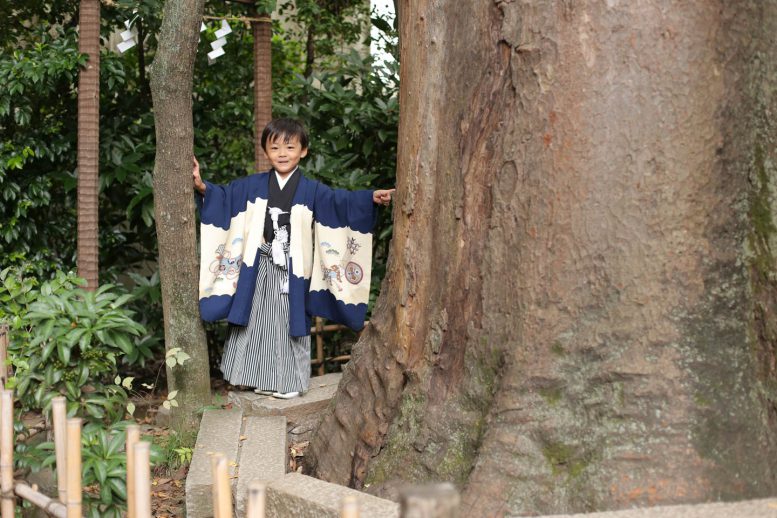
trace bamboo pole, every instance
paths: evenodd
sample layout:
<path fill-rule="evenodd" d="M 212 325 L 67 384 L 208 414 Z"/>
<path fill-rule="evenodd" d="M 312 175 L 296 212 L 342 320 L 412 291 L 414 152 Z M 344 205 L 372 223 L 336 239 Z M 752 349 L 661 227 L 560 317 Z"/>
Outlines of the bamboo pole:
<path fill-rule="evenodd" d="M 13 444 L 14 440 L 13 421 L 13 392 L 10 390 L 2 390 L 2 394 L 0 397 L 0 496 L 1 500 L 0 507 L 0 515 L 4 518 L 14 518 L 15 514 L 15 506 L 13 472 Z"/>
<path fill-rule="evenodd" d="M 212 465 L 213 494 L 214 518 L 232 518 L 232 511 L 231 490 L 228 473 L 226 457 L 220 453 L 216 453 L 211 457 Z"/>
<path fill-rule="evenodd" d="M 67 494 L 66 500 L 67 518 L 82 518 L 82 479 L 81 470 L 82 466 L 81 449 L 81 434 L 82 418 L 68 418 L 67 423 L 67 484 L 66 488 Z"/>
<path fill-rule="evenodd" d="M 246 514 L 246 518 L 265 518 L 266 494 L 266 484 L 256 479 L 249 484 L 247 500 Z"/>
<path fill-rule="evenodd" d="M 8 368 L 6 365 L 7 353 L 9 342 L 9 326 L 3 323 L 0 327 L 0 388 L 5 388 L 8 376 Z"/>
<path fill-rule="evenodd" d="M 52 399 L 52 419 L 54 435 L 57 477 L 58 497 L 60 502 L 66 502 L 67 486 L 67 458 L 66 421 L 67 417 L 66 404 L 66 399 L 62 396 L 58 396 Z"/>
<path fill-rule="evenodd" d="M 342 330 L 347 330 L 351 329 L 347 326 L 339 324 L 329 324 L 321 326 L 321 331 L 326 332 Z M 315 334 L 319 331 L 317 327 L 314 326 L 310 328 L 310 334 Z M 363 326 L 367 326 L 369 323 L 369 321 L 365 321 Z M 361 333 L 363 330 L 358 332 Z"/>
<path fill-rule="evenodd" d="M 352 355 L 348 354 L 332 357 L 326 357 L 325 360 L 327 362 L 345 362 L 350 361 Z M 322 362 L 316 359 L 311 359 L 311 365 L 317 365 Z"/>
<path fill-rule="evenodd" d="M 323 334 L 323 319 L 317 316 L 315 320 L 316 334 L 316 358 L 318 362 L 317 374 L 320 376 L 325 373 L 324 357 Z"/>
<path fill-rule="evenodd" d="M 358 501 L 356 497 L 352 495 L 343 498 L 341 502 L 340 514 L 340 518 L 359 518 L 359 506 Z"/>
<path fill-rule="evenodd" d="M 144 441 L 140 441 L 133 444 L 132 454 L 134 458 L 135 510 L 135 518 L 151 518 L 151 493 L 150 462 L 150 443 Z"/>
<path fill-rule="evenodd" d="M 21 498 L 31 503 L 41 509 L 47 514 L 59 518 L 67 518 L 67 511 L 66 507 L 62 502 L 53 499 L 35 490 L 27 484 L 20 482 L 16 482 L 14 486 L 14 492 Z"/>
<path fill-rule="evenodd" d="M 127 518 L 136 518 L 135 485 L 135 466 L 134 445 L 138 443 L 140 438 L 140 427 L 136 424 L 127 425 L 126 432 L 126 441 L 125 446 L 127 474 L 126 480 L 127 488 Z"/>

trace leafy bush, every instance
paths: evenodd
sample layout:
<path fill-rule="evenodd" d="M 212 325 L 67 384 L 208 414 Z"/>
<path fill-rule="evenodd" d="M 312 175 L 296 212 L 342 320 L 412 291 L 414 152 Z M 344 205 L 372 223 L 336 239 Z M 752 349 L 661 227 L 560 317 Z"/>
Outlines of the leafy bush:
<path fill-rule="evenodd" d="M 144 334 L 145 328 L 133 320 L 133 313 L 122 306 L 133 297 L 110 285 L 106 285 L 91 293 L 78 287 L 83 282 L 72 274 L 58 273 L 54 279 L 38 286 L 37 280 L 19 275 L 18 270 L 7 268 L 0 273 L 0 319 L 11 323 L 9 356 L 15 375 L 9 379 L 9 388 L 13 388 L 23 411 L 48 408 L 53 397 L 60 394 L 67 396 L 69 415 L 79 414 L 92 421 L 112 423 L 123 418 L 127 399 L 126 390 L 112 382 L 116 374 L 118 359 L 133 352 L 138 337 Z"/>

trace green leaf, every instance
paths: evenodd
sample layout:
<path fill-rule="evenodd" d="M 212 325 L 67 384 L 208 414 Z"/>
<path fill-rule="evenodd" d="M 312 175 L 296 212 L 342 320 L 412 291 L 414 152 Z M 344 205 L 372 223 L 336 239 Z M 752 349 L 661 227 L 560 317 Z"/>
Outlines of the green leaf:
<path fill-rule="evenodd" d="M 127 405 L 127 411 L 130 415 L 134 415 L 134 412 L 136 408 L 134 403 L 130 402 Z"/>
<path fill-rule="evenodd" d="M 59 358 L 63 365 L 67 366 L 69 364 L 71 352 L 69 347 L 64 344 L 58 344 L 57 349 Z"/>
<path fill-rule="evenodd" d="M 111 488 L 113 492 L 120 496 L 123 500 L 127 500 L 127 491 L 125 482 L 121 479 L 112 477 L 108 479 L 108 484 Z"/>

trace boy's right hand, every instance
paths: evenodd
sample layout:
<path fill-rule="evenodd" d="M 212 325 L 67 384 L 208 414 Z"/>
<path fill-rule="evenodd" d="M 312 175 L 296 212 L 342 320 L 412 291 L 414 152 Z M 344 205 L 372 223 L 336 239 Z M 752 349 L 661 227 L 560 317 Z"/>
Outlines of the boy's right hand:
<path fill-rule="evenodd" d="M 193 157 L 193 172 L 192 174 L 194 183 L 194 187 L 200 194 L 204 195 L 206 190 L 206 184 L 202 180 L 200 175 L 200 171 L 199 164 L 195 157 Z"/>

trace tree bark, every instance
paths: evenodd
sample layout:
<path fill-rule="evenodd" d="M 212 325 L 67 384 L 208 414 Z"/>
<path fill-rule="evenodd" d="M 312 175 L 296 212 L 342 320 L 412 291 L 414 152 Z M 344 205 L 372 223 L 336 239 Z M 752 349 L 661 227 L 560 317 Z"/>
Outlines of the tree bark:
<path fill-rule="evenodd" d="M 312 74 L 315 61 L 315 30 L 314 25 L 312 22 L 308 27 L 305 47 L 306 51 L 305 68 L 303 73 L 304 77 L 309 78 Z"/>
<path fill-rule="evenodd" d="M 173 413 L 177 428 L 193 428 L 198 420 L 196 411 L 211 401 L 209 369 L 206 339 L 198 308 L 198 256 L 196 248 L 195 211 L 191 172 L 193 151 L 192 92 L 193 71 L 204 0 L 169 0 L 165 3 L 157 53 L 150 70 L 150 83 L 154 108 L 157 150 L 153 177 L 160 274 L 163 304 L 165 339 L 166 349 L 180 348 L 192 357 L 183 365 L 167 370 L 169 391 L 178 390 L 179 408 Z"/>
<path fill-rule="evenodd" d="M 270 19 L 270 13 L 262 13 L 269 19 L 265 21 L 252 21 L 254 68 L 254 111 L 255 133 L 254 141 L 255 145 L 255 171 L 268 171 L 271 165 L 261 145 L 261 135 L 265 126 L 272 120 L 272 23 Z M 257 9 L 252 6 L 251 10 L 252 16 L 257 16 Z"/>
<path fill-rule="evenodd" d="M 387 272 L 371 321 L 345 370 L 335 401 L 310 444 L 309 465 L 320 478 L 388 494 L 398 481 L 451 480 L 462 489 L 465 513 L 477 516 L 557 513 L 773 495 L 777 487 L 777 294 L 775 276 L 775 127 L 767 115 L 776 111 L 777 2 L 578 1 L 572 2 L 420 0 L 400 5 L 401 56 L 400 123 L 394 232 Z"/>
<path fill-rule="evenodd" d="M 87 281 L 86 289 L 95 290 L 98 284 L 99 246 L 98 221 L 99 174 L 99 125 L 100 23 L 100 7 L 99 0 L 81 0 L 79 11 L 79 52 L 87 54 L 89 58 L 84 68 L 79 71 L 78 96 L 77 149 L 77 165 L 78 169 L 77 188 L 77 263 L 78 275 Z"/>

